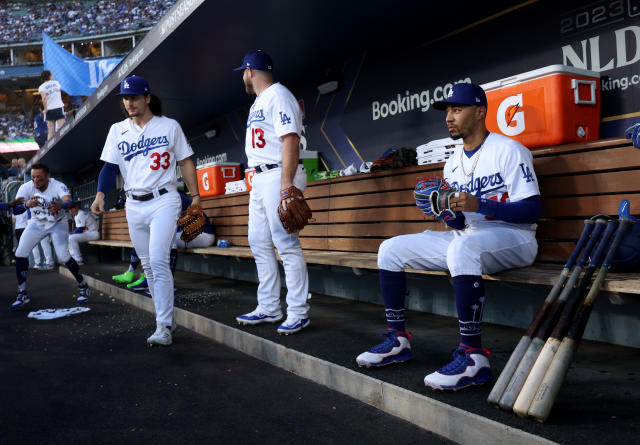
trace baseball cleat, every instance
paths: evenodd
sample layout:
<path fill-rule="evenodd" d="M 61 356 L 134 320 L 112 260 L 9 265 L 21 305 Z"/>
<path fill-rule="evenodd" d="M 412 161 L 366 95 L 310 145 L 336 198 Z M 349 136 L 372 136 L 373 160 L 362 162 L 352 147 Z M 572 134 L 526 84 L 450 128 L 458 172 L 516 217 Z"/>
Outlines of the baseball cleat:
<path fill-rule="evenodd" d="M 296 333 L 309 326 L 310 322 L 310 318 L 299 318 L 295 316 L 288 316 L 285 322 L 280 325 L 277 330 L 278 334 L 284 335 L 288 335 Z"/>
<path fill-rule="evenodd" d="M 85 283 L 84 285 L 78 285 L 78 293 L 77 302 L 80 303 L 87 303 L 90 292 L 90 290 L 89 286 Z"/>
<path fill-rule="evenodd" d="M 262 313 L 259 309 L 257 309 L 249 313 L 241 315 L 236 317 L 236 321 L 241 325 L 256 325 L 262 323 L 274 323 L 280 321 L 283 317 L 282 313 L 274 315 L 270 315 Z"/>
<path fill-rule="evenodd" d="M 127 285 L 127 289 L 134 291 L 143 291 L 148 289 L 148 285 L 147 283 L 146 276 L 142 273 L 140 278 L 134 282 Z"/>
<path fill-rule="evenodd" d="M 476 348 L 470 349 L 459 348 L 453 352 L 454 360 L 439 370 L 426 376 L 424 379 L 425 386 L 429 387 L 436 390 L 457 390 L 474 385 L 480 385 L 492 381 L 492 375 L 488 358 L 489 352 L 488 350 Z"/>
<path fill-rule="evenodd" d="M 393 329 L 389 329 L 384 333 L 380 335 L 387 338 L 383 342 L 373 347 L 367 351 L 359 355 L 356 359 L 357 364 L 362 367 L 377 367 L 387 365 L 393 363 L 400 363 L 408 360 L 412 358 L 411 347 L 409 341 L 412 333 L 399 331 Z"/>
<path fill-rule="evenodd" d="M 116 283 L 125 284 L 133 283 L 135 275 L 134 272 L 130 271 L 127 271 L 121 274 L 112 276 L 112 280 L 118 282 Z"/>
<path fill-rule="evenodd" d="M 15 301 L 11 304 L 12 309 L 16 310 L 20 309 L 26 304 L 30 302 L 30 299 L 27 294 L 26 290 L 18 290 L 17 297 Z"/>
<path fill-rule="evenodd" d="M 156 345 L 164 346 L 168 346 L 172 344 L 172 340 L 171 327 L 166 326 L 158 324 L 155 332 L 147 339 L 147 343 L 151 346 Z"/>

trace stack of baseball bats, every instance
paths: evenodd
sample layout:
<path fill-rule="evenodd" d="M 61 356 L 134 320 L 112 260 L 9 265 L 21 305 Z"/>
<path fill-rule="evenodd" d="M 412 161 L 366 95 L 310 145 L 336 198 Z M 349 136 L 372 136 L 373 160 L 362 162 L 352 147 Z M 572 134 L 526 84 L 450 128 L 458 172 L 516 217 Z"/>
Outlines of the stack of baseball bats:
<path fill-rule="evenodd" d="M 547 419 L 585 329 L 592 307 L 606 276 L 618 246 L 634 219 L 629 216 L 629 203 L 624 199 L 619 208 L 619 221 L 601 215 L 585 221 L 584 229 L 573 251 L 553 287 L 515 349 L 489 395 L 487 401 L 505 410 L 512 411 L 522 417 L 530 417 L 543 423 Z M 592 284 L 591 280 L 597 270 L 597 275 Z"/>

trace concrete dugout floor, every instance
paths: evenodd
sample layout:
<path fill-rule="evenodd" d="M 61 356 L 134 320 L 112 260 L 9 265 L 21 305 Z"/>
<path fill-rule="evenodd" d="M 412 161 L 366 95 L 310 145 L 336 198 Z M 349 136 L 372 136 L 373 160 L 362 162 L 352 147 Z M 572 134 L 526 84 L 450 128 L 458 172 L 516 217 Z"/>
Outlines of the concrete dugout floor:
<path fill-rule="evenodd" d="M 469 414 L 470 423 L 481 426 L 484 419 L 492 429 L 497 424 L 559 443 L 610 443 L 622 441 L 634 443 L 639 434 L 640 350 L 586 341 L 581 344 L 576 361 L 569 373 L 549 420 L 542 425 L 496 409 L 485 402 L 491 386 L 473 388 L 455 393 L 433 392 L 424 388 L 422 381 L 424 375 L 447 363 L 457 343 L 457 323 L 451 318 L 413 312 L 407 314 L 409 330 L 413 332 L 412 344 L 414 359 L 408 363 L 377 369 L 360 369 L 355 363 L 355 356 L 381 340 L 376 336 L 385 329 L 383 309 L 379 306 L 314 294 L 311 300 L 311 326 L 300 334 L 282 337 L 275 333 L 276 325 L 264 325 L 239 329 L 280 345 L 349 369 L 356 373 L 406 389 L 409 394 L 419 394 L 436 403 L 441 402 Z M 79 357 L 71 362 L 88 366 L 93 362 L 87 355 L 98 338 L 112 351 L 96 363 L 103 373 L 99 381 L 114 379 L 120 362 L 127 369 L 139 360 L 142 369 L 136 369 L 133 376 L 126 376 L 108 392 L 116 401 L 122 393 L 134 395 L 145 389 L 169 396 L 161 387 L 186 384 L 176 380 L 176 369 L 165 369 L 167 356 L 172 357 L 171 366 L 185 366 L 185 360 L 202 379 L 211 378 L 211 383 L 197 382 L 191 395 L 169 390 L 173 402 L 187 411 L 194 411 L 195 407 L 185 406 L 203 386 L 219 387 L 222 374 L 217 364 L 225 354 L 235 357 L 236 353 L 183 329 L 175 335 L 175 345 L 162 355 L 144 348 L 144 339 L 153 331 L 153 317 L 104 297 L 94 297 L 90 301 L 91 312 L 66 319 L 61 324 L 69 324 L 61 334 L 73 338 L 69 352 Z M 238 328 L 234 317 L 255 308 L 255 284 L 178 271 L 176 275 L 176 306 L 214 320 L 228 327 Z M 333 437 L 324 433 L 315 435 L 315 428 L 307 422 L 288 421 L 294 413 L 309 418 L 314 405 L 302 402 L 300 406 L 292 406 L 276 396 L 273 402 L 257 411 L 281 412 L 274 418 L 294 426 L 299 425 L 291 443 L 302 433 L 308 441 L 348 443 L 411 443 L 412 437 L 398 430 L 393 440 L 383 434 L 372 434 L 371 441 L 358 433 Z M 521 330 L 485 324 L 484 333 L 485 346 L 492 350 L 491 361 L 496 378 L 522 334 Z M 235 361 L 230 357 L 223 360 L 230 374 L 241 380 L 265 379 L 278 395 L 282 390 L 280 382 L 261 369 L 271 367 L 239 354 Z M 62 295 L 49 296 L 51 290 L 62 285 L 68 295 L 74 292 L 74 283 L 51 272 L 38 272 L 30 275 L 30 295 L 60 304 Z M 93 279 L 111 284 L 110 276 L 127 268 L 124 262 L 84 266 L 84 272 Z M 227 411 L 226 403 L 234 404 L 234 390 L 219 397 L 213 395 L 219 391 L 209 391 L 203 403 L 197 406 L 202 410 Z M 17 332 L 39 348 L 48 347 L 53 341 L 46 332 L 30 334 L 33 323 L 45 323 L 26 319 L 27 324 Z M 346 423 L 349 431 L 359 430 L 353 422 L 368 430 L 373 424 L 357 414 L 350 422 L 345 416 L 338 416 L 335 421 Z M 137 407 L 128 419 L 146 418 L 146 434 L 159 434 L 149 416 L 139 416 L 144 410 Z M 170 417 L 167 413 L 157 428 L 171 430 L 176 410 Z M 285 428 L 268 417 L 267 431 L 279 433 Z M 1 279 L 13 283 L 12 270 L 2 270 Z M 255 406 L 255 394 L 248 394 L 243 403 Z M 194 435 L 193 419 L 188 417 L 186 431 Z M 418 438 L 419 443 L 444 439 L 431 435 L 428 439 Z M 107 307 L 122 307 L 117 313 L 101 312 Z M 157 379 L 157 385 L 142 377 L 150 373 Z M 43 358 L 39 350 L 39 357 L 28 369 L 35 368 Z M 284 371 L 271 371 L 289 378 L 298 379 Z M 86 314 L 92 322 L 84 325 L 81 320 Z M 9 299 L 13 299 L 13 286 L 9 286 Z M 246 422 L 235 419 L 236 424 L 246 426 Z M 30 373 L 41 373 L 45 370 L 31 369 Z M 71 383 L 83 380 L 76 375 Z M 357 402 L 360 407 L 376 410 Z M 32 308 L 42 308 L 34 301 Z M 39 287 L 45 295 L 37 295 Z M 227 366 L 227 359 L 236 366 Z M 151 358 L 155 365 L 145 363 Z M 40 389 L 40 397 L 47 398 Z"/>
<path fill-rule="evenodd" d="M 74 306 L 75 282 L 60 275 L 58 271 L 30 272 L 28 288 L 32 301 L 23 311 L 14 312 L 8 307 L 15 297 L 15 274 L 13 268 L 1 267 L 0 272 L 2 306 L 0 310 L 0 444 L 220 444 L 387 443 L 392 435 L 403 443 L 447 444 L 452 442 L 382 411 L 179 327 L 172 346 L 165 348 L 148 348 L 145 340 L 155 329 L 154 315 L 96 292 L 90 297 L 90 312 L 53 320 L 27 319 L 29 310 Z"/>

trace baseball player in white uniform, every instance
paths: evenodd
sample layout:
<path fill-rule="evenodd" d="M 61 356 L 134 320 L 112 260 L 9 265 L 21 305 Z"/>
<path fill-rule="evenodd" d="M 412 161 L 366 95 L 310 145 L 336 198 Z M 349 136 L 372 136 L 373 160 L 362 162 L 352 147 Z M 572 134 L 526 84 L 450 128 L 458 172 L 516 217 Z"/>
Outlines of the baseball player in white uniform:
<path fill-rule="evenodd" d="M 195 165 L 190 157 L 193 152 L 178 122 L 162 115 L 161 100 L 151 92 L 148 82 L 140 76 L 131 76 L 122 80 L 119 95 L 127 118 L 111 126 L 101 157 L 105 163 L 99 175 L 98 191 L 90 210 L 97 214 L 104 214 L 104 196 L 114 186 L 118 170 L 124 178 L 124 188 L 127 195 L 126 214 L 130 236 L 143 267 L 155 307 L 157 327 L 155 332 L 147 340 L 149 345 L 168 345 L 172 344 L 174 289 L 174 284 L 169 262 L 169 252 L 174 240 L 181 203 L 177 190 L 176 164 L 180 166 L 183 178 L 192 196 L 194 204 L 199 204 L 200 197 L 198 192 Z"/>
<path fill-rule="evenodd" d="M 39 86 L 38 91 L 41 97 L 45 113 L 45 117 L 48 128 L 48 139 L 52 138 L 56 130 L 60 128 L 65 123 L 64 106 L 61 93 L 62 89 L 61 84 L 57 81 L 53 79 L 53 74 L 48 70 L 44 70 L 41 74 L 41 80 L 43 83 Z"/>
<path fill-rule="evenodd" d="M 77 303 L 87 303 L 89 294 L 89 288 L 80 273 L 78 263 L 69 255 L 68 244 L 68 225 L 64 210 L 69 209 L 72 203 L 68 188 L 62 183 L 50 177 L 49 169 L 45 164 L 36 163 L 31 168 L 31 176 L 32 180 L 19 187 L 16 197 L 25 199 L 25 203 L 13 207 L 13 213 L 18 214 L 30 210 L 31 218 L 21 237 L 15 253 L 16 270 L 18 286 L 17 297 L 12 305 L 12 309 L 19 309 L 30 302 L 26 287 L 29 254 L 37 243 L 45 237 L 50 234 L 59 261 L 65 264 L 78 283 Z"/>
<path fill-rule="evenodd" d="M 80 209 L 80 202 L 77 201 L 72 204 L 72 208 L 68 211 L 74 218 L 75 228 L 69 237 L 69 246 L 71 255 L 79 265 L 83 265 L 83 259 L 79 244 L 100 239 L 98 223 L 94 217 L 84 210 Z"/>
<path fill-rule="evenodd" d="M 447 127 L 453 140 L 462 138 L 464 144 L 445 162 L 444 179 L 459 191 L 451 200 L 451 209 L 456 218 L 445 220 L 446 224 L 456 230 L 432 231 L 395 237 L 383 242 L 379 249 L 378 260 L 381 290 L 385 304 L 388 328 L 384 342 L 359 355 L 356 360 L 360 366 L 379 366 L 411 359 L 410 334 L 405 331 L 404 302 L 406 287 L 404 268 L 449 271 L 452 276 L 459 321 L 460 341 L 452 362 L 423 378 L 425 385 L 434 389 L 455 390 L 472 385 L 479 385 L 492 380 L 487 350 L 481 347 L 481 327 L 485 296 L 482 275 L 532 264 L 537 254 L 536 225 L 541 209 L 538 184 L 529 150 L 518 142 L 486 130 L 485 121 L 487 103 L 484 91 L 477 85 L 463 83 L 454 85 L 446 100 L 434 103 L 434 108 L 445 111 Z"/>
<path fill-rule="evenodd" d="M 278 208 L 281 204 L 280 191 L 292 185 L 303 191 L 306 187 L 306 174 L 299 162 L 299 144 L 302 122 L 300 106 L 291 92 L 281 84 L 274 81 L 271 57 L 261 50 L 246 53 L 242 65 L 234 70 L 243 70 L 243 79 L 247 94 L 256 94 L 257 98 L 251 107 L 247 122 L 245 146 L 249 167 L 256 170 L 250 195 L 249 212 L 248 239 L 256 264 L 259 281 L 257 293 L 258 305 L 255 310 L 235 318 L 239 324 L 253 325 L 265 322 L 275 323 L 283 318 L 280 302 L 280 279 L 274 246 L 282 259 L 287 287 L 287 319 L 276 329 L 279 334 L 292 334 L 308 326 L 310 322 L 308 314 L 308 272 L 297 233 L 287 234 L 278 216 Z"/>

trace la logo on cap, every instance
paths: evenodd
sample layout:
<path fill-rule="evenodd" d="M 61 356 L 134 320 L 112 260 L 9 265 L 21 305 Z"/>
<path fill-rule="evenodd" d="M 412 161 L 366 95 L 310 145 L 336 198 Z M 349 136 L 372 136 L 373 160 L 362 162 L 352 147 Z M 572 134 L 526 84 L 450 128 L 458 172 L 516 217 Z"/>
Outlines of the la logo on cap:
<path fill-rule="evenodd" d="M 447 98 L 451 98 L 453 95 L 453 88 L 451 88 L 448 93 Z"/>
<path fill-rule="evenodd" d="M 129 88 L 129 85 L 127 81 L 125 80 L 124 84 L 124 88 L 127 89 Z"/>

